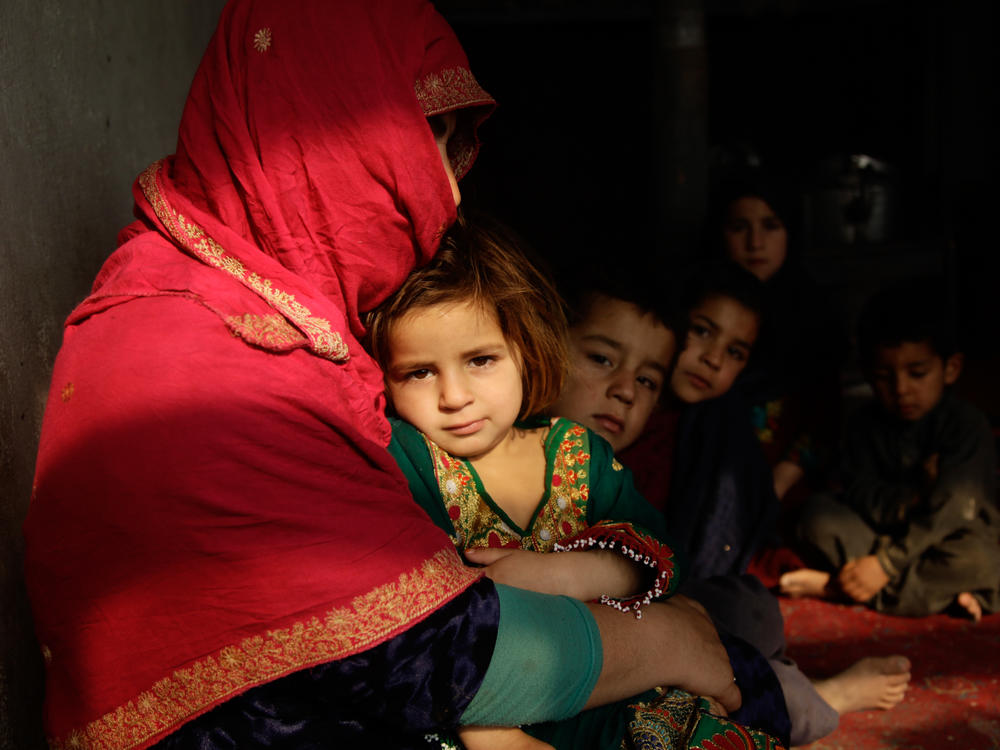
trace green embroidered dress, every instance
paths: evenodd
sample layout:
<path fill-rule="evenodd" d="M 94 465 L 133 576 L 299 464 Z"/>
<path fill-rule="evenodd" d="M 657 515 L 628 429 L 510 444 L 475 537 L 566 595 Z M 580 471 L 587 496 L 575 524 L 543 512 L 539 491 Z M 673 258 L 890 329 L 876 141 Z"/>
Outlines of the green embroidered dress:
<path fill-rule="evenodd" d="M 641 616 L 641 607 L 654 599 L 672 594 L 679 584 L 678 558 L 667 543 L 663 517 L 635 490 L 630 472 L 615 459 L 609 444 L 590 430 L 564 418 L 531 422 L 527 427 L 550 425 L 542 443 L 546 459 L 545 491 L 527 527 L 521 529 L 490 497 L 471 463 L 445 452 L 408 423 L 392 419 L 393 435 L 389 450 L 408 479 L 413 496 L 437 525 L 448 533 L 459 552 L 475 547 L 503 547 L 545 552 L 592 548 L 618 550 L 648 569 L 649 589 L 625 600 L 602 599 L 606 604 Z M 525 727 L 526 731 L 558 748 L 608 750 L 639 748 L 653 750 L 734 750 L 748 748 L 767 750 L 780 747 L 771 737 L 710 714 L 707 701 L 680 690 L 660 688 L 618 703 L 589 710 L 571 719 Z M 452 742 L 442 742 L 441 747 L 460 747 Z"/>

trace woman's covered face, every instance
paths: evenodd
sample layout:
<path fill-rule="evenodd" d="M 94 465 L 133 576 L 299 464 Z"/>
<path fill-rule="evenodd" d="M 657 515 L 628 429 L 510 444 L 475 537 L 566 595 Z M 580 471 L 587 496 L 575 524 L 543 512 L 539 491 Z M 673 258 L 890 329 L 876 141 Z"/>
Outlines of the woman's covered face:
<path fill-rule="evenodd" d="M 461 195 L 457 180 L 448 153 L 448 143 L 456 128 L 457 118 L 455 111 L 427 118 L 430 125 L 441 156 L 442 161 L 452 192 L 457 207 L 461 201 Z"/>
<path fill-rule="evenodd" d="M 722 230 L 724 247 L 727 256 L 759 279 L 765 282 L 774 276 L 787 258 L 787 230 L 781 219 L 763 199 L 753 196 L 746 196 L 733 201 L 728 208 Z"/>

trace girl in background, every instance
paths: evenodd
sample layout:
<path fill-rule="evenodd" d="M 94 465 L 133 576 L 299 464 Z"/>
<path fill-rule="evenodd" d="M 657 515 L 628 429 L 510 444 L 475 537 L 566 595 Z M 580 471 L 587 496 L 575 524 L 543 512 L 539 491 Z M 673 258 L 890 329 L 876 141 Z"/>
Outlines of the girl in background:
<path fill-rule="evenodd" d="M 772 469 L 774 492 L 780 500 L 800 501 L 810 486 L 822 486 L 837 441 L 840 397 L 840 372 L 848 347 L 840 317 L 817 284 L 802 269 L 799 256 L 801 242 L 794 196 L 762 172 L 748 172 L 722 181 L 715 192 L 708 239 L 714 252 L 724 255 L 756 276 L 763 284 L 763 317 L 765 321 L 752 360 L 740 379 L 739 387 L 751 407 L 754 429 Z"/>

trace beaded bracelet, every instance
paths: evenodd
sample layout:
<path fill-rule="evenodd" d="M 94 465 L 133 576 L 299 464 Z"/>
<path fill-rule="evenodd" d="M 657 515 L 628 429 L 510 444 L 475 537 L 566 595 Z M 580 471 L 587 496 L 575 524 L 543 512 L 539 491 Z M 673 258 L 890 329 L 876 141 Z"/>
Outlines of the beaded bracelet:
<path fill-rule="evenodd" d="M 650 569 L 653 573 L 652 583 L 645 591 L 623 598 L 601 595 L 599 602 L 622 612 L 632 612 L 637 620 L 642 618 L 641 608 L 664 595 L 673 593 L 678 581 L 675 572 L 675 556 L 670 547 L 628 523 L 601 522 L 566 540 L 557 543 L 552 547 L 555 552 L 601 550 L 616 551 L 640 565 Z"/>

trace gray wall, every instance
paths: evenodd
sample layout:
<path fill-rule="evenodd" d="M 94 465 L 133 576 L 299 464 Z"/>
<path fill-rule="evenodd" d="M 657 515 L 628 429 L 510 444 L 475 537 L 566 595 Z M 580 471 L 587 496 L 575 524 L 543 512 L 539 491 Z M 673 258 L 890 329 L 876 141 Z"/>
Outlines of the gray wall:
<path fill-rule="evenodd" d="M 0 750 L 43 748 L 40 713 L 42 676 L 22 581 L 22 544 L 20 528 L 27 508 L 39 431 L 53 358 L 60 343 L 62 320 L 85 295 L 96 272 L 113 247 L 117 230 L 131 219 L 131 185 L 139 170 L 174 149 L 177 125 L 189 83 L 224 2 L 217 0 L 4 0 L 0 5 L 0 318 Z"/>

